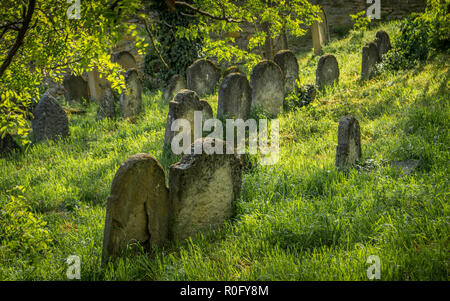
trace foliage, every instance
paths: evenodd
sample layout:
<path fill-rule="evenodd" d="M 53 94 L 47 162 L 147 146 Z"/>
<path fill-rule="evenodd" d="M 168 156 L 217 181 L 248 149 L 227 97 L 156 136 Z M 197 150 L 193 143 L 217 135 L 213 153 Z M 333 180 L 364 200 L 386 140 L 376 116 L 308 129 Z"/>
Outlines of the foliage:
<path fill-rule="evenodd" d="M 449 18 L 450 0 L 429 0 L 425 12 L 420 14 L 414 13 L 407 18 L 401 21 L 400 26 L 401 30 L 395 37 L 393 43 L 393 48 L 386 57 L 381 67 L 390 70 L 397 70 L 405 68 L 410 68 L 414 66 L 419 62 L 423 62 L 431 55 L 435 54 L 440 51 L 448 51 L 450 44 L 450 20 Z"/>
<path fill-rule="evenodd" d="M 110 51 L 115 44 L 126 31 L 133 31 L 135 25 L 124 22 L 124 17 L 130 14 L 136 10 L 138 1 L 132 0 L 121 1 L 113 8 L 109 0 L 81 1 L 81 14 L 79 19 L 69 19 L 67 13 L 71 4 L 64 0 L 30 0 L 26 1 L 8 0 L 0 2 L 0 27 L 1 31 L 0 40 L 0 65 L 7 68 L 0 75 L 0 136 L 7 132 L 16 133 L 23 138 L 23 142 L 27 142 L 26 135 L 29 130 L 26 120 L 29 113 L 27 109 L 32 101 L 38 100 L 41 93 L 40 88 L 44 77 L 50 77 L 61 83 L 64 74 L 69 70 L 78 75 L 95 67 L 112 83 L 112 87 L 119 91 L 123 88 L 124 80 L 120 66 L 110 61 Z M 30 16 L 29 23 L 25 22 L 25 15 Z"/>
<path fill-rule="evenodd" d="M 213 1 L 197 0 L 193 3 L 200 9 L 217 16 L 223 16 L 222 20 L 215 20 L 200 14 L 196 24 L 191 24 L 186 28 L 177 28 L 177 37 L 193 40 L 200 38 L 204 41 L 201 56 L 217 57 L 218 61 L 245 63 L 244 67 L 247 73 L 262 57 L 254 51 L 263 46 L 266 40 L 279 35 L 284 31 L 298 37 L 304 35 L 312 23 L 319 20 L 319 7 L 311 4 L 307 0 L 270 1 L 258 0 L 244 1 L 238 5 L 233 1 L 227 0 Z M 235 39 L 231 33 L 240 33 L 244 24 L 255 26 L 255 34 L 250 37 L 247 50 L 239 48 L 235 43 Z M 265 31 L 263 25 L 268 25 Z M 216 37 L 224 37 L 219 39 Z"/>
<path fill-rule="evenodd" d="M 162 57 L 169 67 L 169 69 L 162 65 L 160 60 L 153 47 L 145 56 L 145 72 L 152 77 L 157 78 L 160 84 L 165 85 L 172 75 L 179 74 L 184 76 L 186 68 L 196 59 L 202 46 L 201 38 L 190 40 L 183 38 L 178 38 L 176 35 L 177 28 L 184 28 L 189 25 L 197 22 L 197 18 L 188 16 L 186 9 L 181 8 L 172 11 L 167 9 L 166 5 L 162 2 L 155 2 L 150 7 L 151 11 L 158 14 L 157 20 L 151 24 L 151 29 L 155 38 L 156 46 L 160 52 Z"/>
<path fill-rule="evenodd" d="M 33 214 L 30 207 L 23 195 L 25 188 L 22 186 L 18 186 L 8 192 L 7 198 L 0 201 L 0 260 L 11 259 L 8 255 L 15 254 L 16 259 L 32 260 L 37 257 L 42 256 L 42 254 L 48 250 L 51 239 L 45 223 L 41 218 Z"/>
<path fill-rule="evenodd" d="M 316 93 L 316 89 L 314 85 L 300 85 L 300 83 L 297 79 L 295 86 L 295 89 L 286 96 L 283 105 L 285 111 L 293 110 L 295 108 L 299 108 L 307 105 L 313 101 Z"/>
<path fill-rule="evenodd" d="M 362 32 L 367 30 L 371 22 L 371 20 L 370 18 L 366 16 L 366 11 L 362 11 L 358 13 L 353 15 L 350 15 L 351 18 L 354 22 L 353 30 L 358 31 L 362 31 Z"/>

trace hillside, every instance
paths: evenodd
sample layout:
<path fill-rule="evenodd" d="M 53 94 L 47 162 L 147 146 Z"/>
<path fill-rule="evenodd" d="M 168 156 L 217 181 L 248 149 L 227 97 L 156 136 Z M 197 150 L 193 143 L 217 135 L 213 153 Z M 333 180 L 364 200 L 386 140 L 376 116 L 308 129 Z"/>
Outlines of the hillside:
<path fill-rule="evenodd" d="M 106 202 L 115 172 L 125 159 L 136 153 L 150 153 L 160 161 L 166 171 L 177 160 L 163 155 L 164 129 L 169 105 L 162 100 L 161 92 L 145 92 L 143 111 L 135 125 L 125 120 L 95 122 L 97 104 L 91 104 L 86 115 L 69 115 L 71 136 L 68 140 L 31 145 L 25 152 L 0 159 L 0 197 L 4 199 L 8 190 L 21 191 L 15 186 L 23 186 L 23 194 L 34 215 L 47 223 L 36 227 L 47 239 L 44 245 L 32 245 L 13 254 L 0 251 L 0 280 L 66 280 L 66 259 L 70 254 L 82 257 L 81 280 L 367 280 L 367 257 L 375 254 L 381 259 L 381 280 L 448 280 L 449 206 L 449 82 L 448 56 L 441 54 L 410 70 L 382 74 L 367 82 L 360 84 L 361 50 L 365 43 L 374 39 L 376 31 L 383 29 L 392 36 L 396 33 L 397 23 L 393 22 L 363 33 L 353 33 L 340 40 L 333 41 L 323 50 L 336 56 L 340 67 L 340 85 L 317 95 L 311 105 L 280 114 L 280 161 L 274 166 L 257 165 L 243 173 L 242 190 L 235 217 L 218 231 L 194 237 L 185 243 L 171 244 L 150 254 L 131 253 L 105 268 L 100 267 Z M 355 116 L 360 122 L 364 166 L 345 175 L 336 171 L 334 164 L 337 141 L 337 126 L 340 118 L 348 114 Z M 311 51 L 297 54 L 302 84 L 314 84 L 318 58 Z M 418 167 L 407 176 L 384 161 L 418 160 Z M 217 94 L 205 98 L 211 105 L 215 115 L 217 108 Z"/>

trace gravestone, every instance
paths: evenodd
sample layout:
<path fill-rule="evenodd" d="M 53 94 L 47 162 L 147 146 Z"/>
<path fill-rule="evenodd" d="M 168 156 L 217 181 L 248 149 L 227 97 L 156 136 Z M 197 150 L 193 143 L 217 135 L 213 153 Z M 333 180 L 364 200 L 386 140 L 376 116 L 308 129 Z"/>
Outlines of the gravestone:
<path fill-rule="evenodd" d="M 88 72 L 88 85 L 90 93 L 90 97 L 97 102 L 100 102 L 104 92 L 110 85 L 109 81 L 107 80 L 105 75 L 100 76 L 100 73 L 95 69 L 93 70 Z"/>
<path fill-rule="evenodd" d="M 224 142 L 219 139 L 205 138 L 201 138 L 202 143 L 215 141 L 223 143 L 223 154 L 206 154 L 203 150 L 203 153 L 198 155 L 184 155 L 180 161 L 170 167 L 169 176 L 169 191 L 171 202 L 173 206 L 173 215 L 172 236 L 175 240 L 183 240 L 196 233 L 219 227 L 234 214 L 234 203 L 239 198 L 241 187 L 242 170 L 240 158 L 234 154 L 226 154 L 226 146 Z M 191 147 L 191 153 L 193 154 L 194 143 Z"/>
<path fill-rule="evenodd" d="M 55 99 L 47 93 L 45 93 L 36 106 L 33 112 L 32 129 L 34 141 L 38 142 L 47 139 L 55 139 L 59 138 L 63 139 L 70 135 L 69 124 L 67 116 L 64 110 L 60 107 Z"/>
<path fill-rule="evenodd" d="M 271 115 L 275 116 L 279 114 L 283 105 L 284 97 L 284 83 L 282 70 L 277 64 L 272 61 L 267 60 L 263 60 L 256 65 L 253 69 L 250 78 L 250 84 L 252 91 L 252 108 L 260 106 Z"/>
<path fill-rule="evenodd" d="M 242 73 L 242 72 L 239 67 L 235 66 L 231 66 L 227 68 L 226 68 L 223 75 L 224 78 L 228 75 L 232 73 Z"/>
<path fill-rule="evenodd" d="M 377 46 L 378 50 L 379 58 L 382 59 L 382 58 L 392 47 L 391 48 L 390 38 L 388 34 L 384 31 L 379 31 L 376 33 L 376 37 L 375 42 Z"/>
<path fill-rule="evenodd" d="M 221 74 L 220 70 L 214 63 L 209 60 L 205 59 L 199 59 L 189 66 L 186 71 L 187 83 L 187 89 L 194 91 L 199 95 L 209 94 L 213 93 L 216 85 L 220 78 Z"/>
<path fill-rule="evenodd" d="M 362 61 L 361 78 L 362 80 L 366 80 L 370 78 L 372 76 L 375 65 L 380 61 L 378 49 L 376 44 L 372 42 L 366 44 L 363 48 L 362 53 Z"/>
<path fill-rule="evenodd" d="M 319 17 L 321 18 L 321 22 L 316 22 L 312 25 L 311 30 L 312 37 L 314 50 L 314 54 L 319 56 L 322 52 L 322 47 L 327 44 L 328 44 L 330 40 L 330 36 L 329 31 L 327 17 L 322 7 L 319 13 Z"/>
<path fill-rule="evenodd" d="M 166 87 L 163 92 L 163 99 L 166 101 L 170 101 L 180 90 L 185 89 L 186 89 L 186 81 L 184 77 L 178 74 L 176 74 L 171 77 L 167 86 Z"/>
<path fill-rule="evenodd" d="M 127 51 L 121 51 L 114 55 L 114 62 L 118 63 L 123 68 L 126 70 L 131 69 L 133 69 L 137 67 L 136 61 L 133 55 Z"/>
<path fill-rule="evenodd" d="M 114 96 L 112 88 L 106 88 L 104 92 L 99 104 L 99 106 L 97 112 L 97 121 L 107 118 L 114 119 L 115 115 L 115 105 Z"/>
<path fill-rule="evenodd" d="M 198 96 L 194 91 L 184 89 L 179 92 L 169 104 L 169 110 L 166 124 L 164 142 L 165 145 L 171 145 L 172 139 L 178 133 L 171 130 L 172 123 L 178 119 L 185 119 L 189 121 L 191 129 L 191 142 L 194 141 L 194 111 L 199 111 L 203 112 L 203 120 L 207 119 L 212 118 L 212 110 L 209 104 L 205 101 L 201 101 Z"/>
<path fill-rule="evenodd" d="M 200 100 L 200 104 L 202 108 L 202 115 L 203 120 L 205 120 L 213 118 L 213 112 L 212 108 L 209 103 L 205 100 Z"/>
<path fill-rule="evenodd" d="M 130 243 L 138 243 L 143 246 L 145 250 L 150 250 L 155 244 L 159 246 L 169 239 L 169 221 L 171 209 L 168 192 L 166 187 L 164 170 L 158 161 L 150 155 L 141 153 L 129 157 L 120 167 L 117 171 L 112 183 L 110 196 L 107 201 L 102 260 L 105 264 L 109 259 L 118 256 Z"/>
<path fill-rule="evenodd" d="M 353 116 L 349 115 L 341 118 L 338 128 L 338 144 L 336 152 L 336 161 L 335 163 L 337 168 L 345 170 L 350 168 L 354 164 L 361 158 L 361 148 L 360 131 L 360 127 L 358 121 Z"/>
<path fill-rule="evenodd" d="M 67 104 L 74 101 L 82 102 L 84 100 L 89 102 L 89 89 L 87 81 L 84 80 L 82 76 L 68 75 L 63 80 L 63 84 L 65 91 L 65 96 Z"/>
<path fill-rule="evenodd" d="M 142 105 L 142 87 L 141 82 L 138 76 L 138 72 L 134 69 L 129 69 L 126 73 L 125 77 L 126 87 L 122 93 L 120 97 L 120 108 L 121 116 L 125 118 L 134 118 L 140 113 Z"/>
<path fill-rule="evenodd" d="M 240 73 L 231 73 L 224 78 L 219 88 L 218 101 L 217 118 L 219 119 L 223 117 L 247 120 L 249 116 L 251 107 L 251 89 L 246 76 Z"/>
<path fill-rule="evenodd" d="M 319 59 L 318 66 L 316 72 L 316 84 L 320 89 L 327 85 L 339 84 L 339 66 L 337 60 L 334 55 L 328 54 L 323 56 Z"/>
<path fill-rule="evenodd" d="M 12 135 L 8 133 L 5 133 L 3 138 L 2 135 L 4 134 L 0 133 L 0 157 L 4 156 L 9 154 L 15 150 L 20 150 L 20 148 L 18 144 L 15 141 Z"/>
<path fill-rule="evenodd" d="M 295 82 L 298 78 L 299 66 L 295 55 L 292 51 L 288 50 L 281 50 L 275 55 L 274 60 L 280 67 L 283 72 L 284 77 L 285 89 L 285 93 L 293 91 L 295 87 Z"/>

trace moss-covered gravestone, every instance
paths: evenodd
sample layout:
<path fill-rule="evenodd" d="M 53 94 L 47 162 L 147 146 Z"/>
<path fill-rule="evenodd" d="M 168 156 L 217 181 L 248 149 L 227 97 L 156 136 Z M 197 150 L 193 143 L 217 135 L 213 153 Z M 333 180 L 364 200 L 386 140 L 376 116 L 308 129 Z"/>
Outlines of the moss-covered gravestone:
<path fill-rule="evenodd" d="M 361 157 L 361 149 L 360 128 L 358 120 L 352 116 L 348 115 L 341 118 L 338 128 L 338 144 L 336 152 L 336 160 L 335 164 L 338 169 L 347 170 L 358 161 Z"/>
<path fill-rule="evenodd" d="M 251 96 L 251 89 L 246 76 L 240 73 L 231 73 L 224 78 L 219 88 L 217 116 L 219 119 L 223 117 L 232 118 L 239 118 L 245 120 L 249 117 L 252 99 Z"/>
<path fill-rule="evenodd" d="M 204 150 L 202 154 L 184 155 L 180 162 L 170 166 L 169 181 L 169 188 L 170 198 L 173 205 L 173 222 L 171 228 L 172 238 L 176 240 L 183 240 L 196 233 L 216 228 L 220 226 L 234 214 L 234 203 L 240 196 L 242 171 L 241 162 L 237 155 L 225 153 L 225 143 L 219 139 L 203 138 L 200 143 L 206 144 L 221 143 L 223 147 L 223 154 L 207 154 Z M 194 143 L 191 148 L 191 153 L 194 152 Z"/>
<path fill-rule="evenodd" d="M 111 192 L 107 202 L 103 246 L 102 262 L 106 263 L 109 259 L 119 255 L 130 245 L 137 243 L 143 246 L 145 250 L 150 250 L 152 246 L 162 244 L 169 239 L 169 223 L 171 208 L 169 199 L 168 190 L 165 185 L 165 177 L 163 169 L 157 160 L 148 154 L 137 154 L 128 158 L 117 171 L 112 183 Z"/>

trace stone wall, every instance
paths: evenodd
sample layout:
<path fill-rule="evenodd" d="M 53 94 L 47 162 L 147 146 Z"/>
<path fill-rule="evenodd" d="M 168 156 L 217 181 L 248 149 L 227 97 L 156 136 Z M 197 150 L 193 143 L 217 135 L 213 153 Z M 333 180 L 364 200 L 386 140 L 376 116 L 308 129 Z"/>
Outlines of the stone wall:
<path fill-rule="evenodd" d="M 352 25 L 352 21 L 349 14 L 355 14 L 369 7 L 372 4 L 366 4 L 367 0 L 310 0 L 311 3 L 322 6 L 327 16 L 329 26 L 331 30 L 335 27 Z M 427 0 L 381 0 L 381 21 L 397 19 L 406 16 L 412 12 L 420 12 L 425 10 Z"/>

